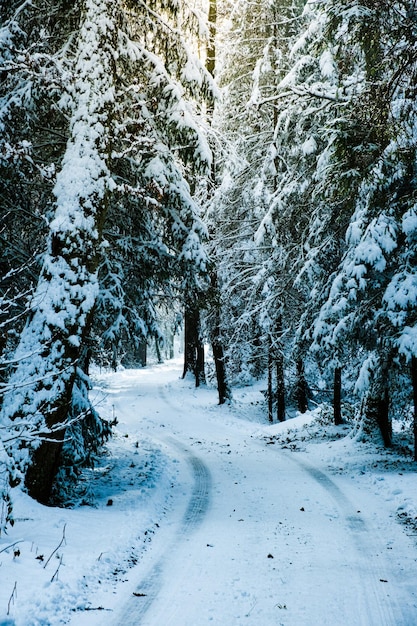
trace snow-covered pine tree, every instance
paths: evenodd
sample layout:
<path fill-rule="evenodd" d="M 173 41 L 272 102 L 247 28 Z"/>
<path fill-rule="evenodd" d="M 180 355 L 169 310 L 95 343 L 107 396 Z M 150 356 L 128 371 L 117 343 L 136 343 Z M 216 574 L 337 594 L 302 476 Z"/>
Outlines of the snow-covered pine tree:
<path fill-rule="evenodd" d="M 386 444 L 391 442 L 391 429 L 388 411 L 389 393 L 394 387 L 394 373 L 403 358 L 410 362 L 415 354 L 415 344 L 412 339 L 416 320 L 415 259 L 415 198 L 416 194 L 415 147 L 415 99 L 416 63 L 414 2 L 380 3 L 377 8 L 373 2 L 358 2 L 354 10 L 342 12 L 340 3 L 333 3 L 333 23 L 339 26 L 339 33 L 349 32 L 352 50 L 359 50 L 363 60 L 361 70 L 363 89 L 352 99 L 347 137 L 356 136 L 354 145 L 349 144 L 356 181 L 353 194 L 354 204 L 346 237 L 346 251 L 332 278 L 329 294 L 315 322 L 316 347 L 321 354 L 356 354 L 360 372 L 356 380 L 356 389 L 362 399 L 361 428 L 367 430 L 379 425 Z M 370 28 L 374 34 L 371 40 L 365 34 Z"/>
<path fill-rule="evenodd" d="M 184 293 L 193 291 L 205 272 L 206 256 L 199 241 L 205 237 L 205 229 L 198 214 L 199 210 L 192 193 L 200 176 L 210 169 L 211 155 L 201 127 L 206 103 L 213 100 L 214 82 L 194 51 L 199 39 L 206 36 L 202 13 L 193 12 L 184 4 L 149 3 L 145 6 L 132 2 L 130 6 L 124 37 L 120 40 L 120 60 L 123 70 L 119 88 L 122 95 L 117 130 L 117 148 L 113 153 L 113 168 L 117 185 L 105 229 L 108 246 L 101 273 L 105 286 L 99 298 L 96 320 L 104 331 L 103 338 L 112 344 L 121 342 L 120 349 L 139 338 L 146 341 L 148 336 L 161 337 L 156 312 L 160 307 L 171 310 Z"/>
<path fill-rule="evenodd" d="M 309 359 L 308 351 L 309 341 L 305 334 L 322 303 L 328 288 L 328 276 L 335 270 L 344 250 L 344 234 L 354 205 L 355 191 L 359 184 L 355 155 L 361 150 L 363 141 L 351 123 L 350 102 L 363 88 L 363 56 L 349 27 L 349 20 L 355 11 L 338 3 L 307 3 L 303 13 L 303 27 L 288 53 L 288 57 L 291 67 L 279 84 L 276 95 L 277 119 L 274 150 L 277 186 L 262 226 L 274 231 L 275 243 L 269 264 L 270 271 L 281 276 L 281 285 L 288 291 L 285 322 L 292 336 L 295 332 L 292 354 L 296 366 L 296 392 L 304 387 L 302 360 Z"/>
<path fill-rule="evenodd" d="M 284 56 L 287 73 L 280 76 L 279 84 L 271 94 L 254 89 L 251 101 L 261 107 L 274 103 L 276 123 L 274 136 L 267 140 L 271 150 L 261 157 L 261 168 L 248 159 L 248 179 L 258 193 L 256 204 L 264 214 L 252 251 L 252 266 L 225 274 L 236 279 L 236 289 L 229 283 L 227 308 L 234 304 L 238 314 L 228 313 L 230 319 L 248 321 L 255 302 L 261 311 L 268 310 L 268 302 L 276 302 L 272 310 L 284 316 L 284 327 L 296 331 L 295 357 L 304 355 L 310 341 L 309 331 L 315 328 L 316 346 L 321 364 L 326 355 L 331 370 L 349 362 L 352 374 L 356 365 L 373 363 L 376 372 L 392 368 L 393 357 L 389 350 L 381 350 L 375 355 L 374 346 L 390 344 L 411 360 L 414 328 L 412 244 L 414 217 L 413 149 L 412 144 L 413 126 L 412 95 L 415 88 L 415 2 L 376 3 L 366 0 L 349 3 L 339 0 L 325 2 L 308 2 L 304 11 L 305 29 Z M 368 279 L 366 290 L 356 289 L 356 300 L 349 300 L 346 286 L 353 276 L 342 279 L 344 265 L 353 242 L 349 223 L 358 210 L 364 218 L 363 234 L 376 219 L 385 234 L 380 236 L 387 246 L 382 253 L 391 257 L 393 282 L 385 271 L 378 279 L 363 262 Z M 235 230 L 223 230 L 223 240 L 241 237 L 244 220 L 254 202 L 251 190 L 244 196 L 244 178 L 239 179 L 235 174 L 224 178 L 221 204 L 241 208 L 243 214 Z M 378 384 L 377 402 L 370 402 L 386 420 L 386 384 Z M 322 320 L 330 310 L 325 301 L 331 302 L 333 289 L 339 294 L 326 327 Z M 261 290 L 248 292 L 248 278 L 257 276 Z M 233 258 L 222 249 L 225 267 L 236 265 L 236 246 Z M 385 220 L 395 206 L 401 206 L 402 213 Z M 265 259 L 260 253 L 261 244 L 270 252 Z M 380 312 L 374 312 L 376 300 L 381 301 Z M 249 151 L 238 152 L 241 162 Z M 255 144 L 260 129 L 251 135 Z M 246 243 L 246 261 L 251 256 Z M 409 321 L 402 329 L 400 319 Z M 394 183 L 398 174 L 403 183 Z M 338 313 L 345 307 L 349 314 Z M 392 238 L 393 251 L 388 252 Z"/>
<path fill-rule="evenodd" d="M 63 114 L 50 104 L 57 101 L 57 94 L 62 87 L 62 74 L 55 65 L 51 41 L 57 46 L 61 45 L 70 32 L 60 27 L 59 32 L 50 26 L 56 15 L 49 15 L 46 10 L 36 9 L 29 3 L 0 3 L 0 174 L 2 192 L 0 198 L 0 249 L 1 303 L 0 310 L 2 334 L 0 354 L 5 350 L 4 360 L 9 361 L 25 321 L 27 298 L 38 277 L 40 268 L 39 255 L 43 252 L 47 217 L 51 215 L 53 201 L 52 194 L 55 161 L 66 142 L 65 119 Z M 7 367 L 5 363 L 1 377 L 7 377 Z"/>
<path fill-rule="evenodd" d="M 216 376 L 219 404 L 231 402 L 232 394 L 227 372 L 224 339 L 221 326 L 221 310 L 218 267 L 216 256 L 216 246 L 215 221 L 206 217 L 212 213 L 213 203 L 213 193 L 218 183 L 217 170 L 217 158 L 223 151 L 221 142 L 217 133 L 213 131 L 214 102 L 210 102 L 207 107 L 206 116 L 209 133 L 209 139 L 212 152 L 212 159 L 210 175 L 206 178 L 198 191 L 199 196 L 205 209 L 204 219 L 208 225 L 210 258 L 208 268 L 209 282 L 204 287 L 203 293 L 197 292 L 190 294 L 185 303 L 185 326 L 184 331 L 185 341 L 183 377 L 187 375 L 187 371 L 194 369 L 196 386 L 205 381 L 204 361 L 205 357 L 203 335 L 204 331 L 206 340 L 211 346 Z M 208 35 L 205 52 L 205 67 L 212 77 L 216 77 L 217 63 L 217 48 L 218 16 L 220 3 L 216 0 L 210 0 L 208 6 Z"/>
<path fill-rule="evenodd" d="M 87 369 L 94 343 L 90 338 L 99 334 L 119 340 L 122 329 L 131 334 L 159 333 L 154 308 L 163 298 L 171 298 L 199 281 L 205 270 L 206 256 L 200 243 L 205 231 L 189 188 L 199 174 L 210 166 L 210 151 L 197 121 L 203 98 L 213 98 L 213 81 L 189 46 L 190 32 L 204 34 L 197 12 L 183 12 L 183 5 L 160 3 L 117 5 L 106 1 L 87 0 L 69 11 L 59 4 L 43 24 L 52 30 L 58 23 L 60 37 L 44 33 L 41 39 L 56 44 L 56 48 L 36 57 L 40 72 L 26 73 L 26 64 L 13 65 L 16 87 L 4 85 L 3 113 L 18 144 L 23 126 L 12 125 L 17 115 L 26 115 L 31 130 L 43 115 L 60 120 L 56 134 L 60 138 L 44 169 L 53 178 L 54 168 L 58 170 L 52 202 L 40 207 L 40 217 L 49 219 L 48 248 L 36 291 L 30 303 L 32 310 L 15 356 L 17 365 L 5 388 L 2 422 L 8 433 L 9 472 L 16 483 L 26 470 L 26 484 L 31 494 L 44 502 L 48 499 L 57 467 L 63 463 L 73 468 L 88 457 L 88 447 L 94 448 L 108 430 L 89 403 Z M 10 19 L 2 33 L 4 59 L 10 64 L 12 33 L 27 37 L 19 20 L 28 21 L 25 11 L 32 11 L 34 23 L 47 7 L 25 4 Z M 53 90 L 49 84 L 50 99 L 42 99 L 41 113 L 20 94 L 34 94 L 46 80 L 50 64 L 53 70 Z M 64 124 L 69 113 L 70 128 Z"/>
<path fill-rule="evenodd" d="M 99 266 L 99 292 L 95 307 L 89 348 L 94 357 L 106 351 L 115 367 L 122 357 L 127 362 L 143 357 L 148 338 L 154 337 L 156 342 L 165 341 L 159 319 L 161 310 L 173 312 L 172 324 L 176 324 L 175 305 L 205 274 L 206 256 L 200 244 L 206 233 L 190 190 L 195 184 L 195 180 L 209 168 L 211 156 L 198 120 L 205 100 L 213 98 L 213 82 L 192 50 L 188 40 L 202 29 L 200 20 L 183 11 L 182 5 L 168 6 L 157 3 L 144 7 L 132 2 L 119 35 L 117 94 L 115 132 L 110 166 L 115 184 L 104 226 L 105 245 Z M 82 448 L 74 453 L 72 442 L 64 447 L 64 462 L 68 472 L 85 457 Z M 78 431 L 85 426 L 86 420 L 75 422 L 73 430 Z M 86 438 L 75 433 L 71 440 L 85 442 Z M 149 38 L 150 22 L 154 36 Z"/>
<path fill-rule="evenodd" d="M 17 365 L 8 382 L 2 409 L 2 424 L 9 429 L 12 481 L 19 482 L 21 472 L 25 472 L 25 483 L 30 494 L 40 501 L 47 503 L 57 468 L 75 381 L 78 375 L 79 361 L 98 290 L 97 271 L 102 225 L 105 213 L 108 193 L 113 185 L 108 166 L 112 135 L 115 67 L 114 54 L 117 44 L 119 4 L 105 0 L 85 0 L 81 24 L 73 58 L 69 51 L 71 78 L 67 104 L 71 118 L 68 143 L 54 189 L 56 200 L 54 216 L 49 225 L 48 246 L 38 284 L 31 302 L 31 314 L 22 333 L 15 357 Z"/>
<path fill-rule="evenodd" d="M 222 97 L 214 113 L 214 127 L 222 139 L 223 149 L 217 153 L 218 177 L 222 180 L 209 207 L 208 218 L 210 228 L 215 235 L 212 244 L 212 256 L 217 269 L 217 285 L 221 316 L 219 327 L 228 348 L 228 362 L 232 382 L 248 380 L 261 373 L 260 337 L 262 333 L 256 312 L 250 312 L 251 275 L 256 271 L 253 266 L 256 254 L 252 240 L 256 222 L 253 198 L 259 167 L 260 140 L 265 138 L 258 133 L 260 124 L 257 113 L 246 107 L 251 98 L 254 70 L 268 40 L 268 25 L 273 19 L 268 3 L 261 3 L 249 7 L 248 3 L 231 4 L 222 10 L 223 20 L 218 31 L 221 44 L 219 62 L 219 81 L 222 88 Z M 263 132 L 270 136 L 272 128 L 264 127 Z"/>
<path fill-rule="evenodd" d="M 78 9 L 71 6 L 62 7 L 62 2 L 55 3 L 53 7 L 42 2 L 37 6 L 23 2 L 0 2 L 0 175 L 2 192 L 0 198 L 0 259 L 1 271 L 0 294 L 1 343 L 0 348 L 1 370 L 0 406 L 6 393 L 12 390 L 6 381 L 17 362 L 14 353 L 30 309 L 31 295 L 38 280 L 45 243 L 47 224 L 53 213 L 53 183 L 56 163 L 67 141 L 67 123 L 65 114 L 56 106 L 67 77 L 57 61 L 56 53 L 64 45 L 73 29 Z M 0 521 L 1 528 L 12 515 L 11 504 L 8 493 L 10 477 L 10 458 L 5 452 L 1 459 L 1 493 L 4 499 Z M 2 448 L 10 452 L 12 446 L 27 445 L 25 435 L 30 433 L 31 427 L 27 423 L 15 432 L 3 424 L 1 432 Z"/>
<path fill-rule="evenodd" d="M 224 294 L 223 307 L 223 325 L 227 343 L 231 345 L 230 356 L 231 371 L 242 381 L 264 373 L 268 365 L 268 353 L 272 351 L 282 387 L 282 327 L 287 325 L 282 306 L 288 299 L 287 288 L 284 299 L 281 278 L 270 258 L 277 243 L 269 210 L 278 186 L 277 169 L 276 128 L 279 97 L 277 93 L 279 83 L 288 71 L 288 53 L 298 29 L 303 2 L 269 2 L 256 4 L 241 3 L 231 11 L 231 30 L 226 39 L 232 43 L 225 47 L 221 76 L 224 92 L 223 101 L 218 109 L 218 127 L 228 140 L 230 150 L 225 159 L 222 184 L 215 198 L 213 216 L 218 234 L 219 280 Z"/>

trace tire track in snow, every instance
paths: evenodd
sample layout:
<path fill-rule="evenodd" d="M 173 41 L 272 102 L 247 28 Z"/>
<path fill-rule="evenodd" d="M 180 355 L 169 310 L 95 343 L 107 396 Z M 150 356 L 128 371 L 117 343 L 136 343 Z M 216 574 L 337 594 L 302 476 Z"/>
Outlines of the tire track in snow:
<path fill-rule="evenodd" d="M 383 568 L 384 564 L 378 563 L 378 575 L 376 572 L 374 556 L 378 551 L 375 539 L 376 531 L 368 525 L 362 514 L 360 515 L 351 502 L 336 483 L 322 471 L 295 457 L 284 453 L 286 457 L 302 468 L 312 478 L 329 494 L 336 503 L 346 522 L 357 552 L 366 573 L 365 585 L 367 580 L 371 585 L 371 589 L 365 586 L 359 587 L 367 614 L 363 619 L 363 624 L 375 624 L 375 610 L 378 610 L 378 626 L 410 626 L 409 617 L 405 616 L 395 599 L 389 596 L 384 596 L 382 586 L 388 577 Z"/>
<path fill-rule="evenodd" d="M 181 536 L 194 531 L 203 519 L 208 509 L 210 501 L 211 479 L 209 470 L 200 458 L 195 455 L 183 444 L 171 436 L 167 436 L 165 440 L 178 449 L 187 461 L 193 472 L 194 484 L 192 494 L 183 518 L 181 530 Z"/>
<path fill-rule="evenodd" d="M 172 559 L 179 546 L 190 534 L 196 530 L 204 518 L 210 504 L 211 476 L 209 470 L 206 465 L 183 444 L 171 436 L 166 436 L 163 441 L 180 452 L 182 456 L 187 462 L 191 470 L 193 479 L 193 488 L 179 527 L 174 537 L 164 547 L 162 553 L 158 556 L 157 560 L 140 582 L 133 593 L 134 598 L 130 599 L 124 608 L 124 612 L 116 617 L 115 626 L 140 626 L 157 597 L 163 586 L 164 565 L 168 559 Z"/>

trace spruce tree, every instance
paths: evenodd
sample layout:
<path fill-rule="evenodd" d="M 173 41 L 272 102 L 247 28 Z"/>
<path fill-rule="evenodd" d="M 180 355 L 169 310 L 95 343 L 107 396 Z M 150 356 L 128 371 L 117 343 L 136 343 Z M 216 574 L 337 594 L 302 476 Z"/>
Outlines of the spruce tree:
<path fill-rule="evenodd" d="M 25 3 L 8 17 L 1 39 L 4 64 L 14 70 L 4 84 L 1 119 L 11 138 L 2 149 L 6 157 L 1 163 L 10 179 L 19 179 L 21 164 L 33 167 L 30 200 L 35 199 L 46 228 L 46 247 L 39 270 L 33 276 L 36 286 L 30 301 L 30 312 L 12 361 L 12 371 L 3 389 L 2 425 L 7 429 L 8 474 L 13 485 L 24 479 L 30 495 L 48 503 L 58 468 L 64 465 L 70 473 L 83 463 L 109 433 L 109 425 L 100 418 L 88 399 L 88 367 L 101 335 L 111 345 L 136 335 L 160 334 L 154 309 L 161 299 L 177 297 L 205 273 L 206 255 L 200 242 L 206 233 L 190 191 L 200 173 L 210 166 L 210 151 L 198 123 L 198 110 L 204 98 L 212 98 L 213 80 L 189 48 L 189 36 L 201 27 L 197 13 L 186 13 L 180 5 L 123 5 L 105 0 L 86 0 L 65 11 L 65 3 L 54 8 L 53 15 L 41 24 L 49 5 L 33 7 Z M 30 158 L 38 146 L 30 144 L 31 132 L 43 117 L 53 120 L 51 135 L 59 137 L 50 151 L 43 150 L 41 167 Z M 20 54 L 32 34 L 49 46 L 46 54 L 28 55 L 23 64 L 12 59 L 14 53 Z M 28 34 L 21 29 L 29 13 L 38 27 Z M 46 190 L 44 206 L 36 193 L 35 176 L 43 176 L 39 187 Z M 13 125 L 20 115 L 26 124 Z M 42 249 L 43 231 L 36 243 Z M 48 27 L 57 36 L 48 36 Z"/>

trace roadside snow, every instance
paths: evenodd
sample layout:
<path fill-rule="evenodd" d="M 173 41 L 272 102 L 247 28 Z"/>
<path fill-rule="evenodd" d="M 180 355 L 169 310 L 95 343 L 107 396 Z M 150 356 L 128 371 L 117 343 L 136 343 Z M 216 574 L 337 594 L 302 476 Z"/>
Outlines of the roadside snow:
<path fill-rule="evenodd" d="M 217 406 L 215 389 L 195 389 L 189 380 L 180 380 L 181 362 L 173 360 L 164 365 L 97 375 L 95 391 L 101 414 L 119 418 L 115 434 L 94 469 L 85 472 L 72 509 L 45 508 L 19 493 L 16 506 L 17 522 L 8 535 L 0 538 L 0 625 L 31 626 L 66 624 L 82 625 L 205 626 L 211 624 L 226 626 L 245 624 L 252 626 L 370 625 L 412 626 L 417 623 L 417 499 L 415 465 L 409 458 L 352 439 L 347 428 L 329 426 L 317 410 L 280 424 L 266 425 L 262 408 L 263 396 L 257 387 L 238 390 L 233 406 Z"/>

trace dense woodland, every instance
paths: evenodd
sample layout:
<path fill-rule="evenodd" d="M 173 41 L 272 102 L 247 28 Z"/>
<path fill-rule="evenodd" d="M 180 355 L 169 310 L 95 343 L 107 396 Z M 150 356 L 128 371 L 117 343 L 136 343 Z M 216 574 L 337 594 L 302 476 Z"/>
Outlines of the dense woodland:
<path fill-rule="evenodd" d="M 13 519 L 13 487 L 24 486 L 40 503 L 62 502 L 67 487 L 110 435 L 112 425 L 104 421 L 89 399 L 89 365 L 137 367 L 146 365 L 146 350 L 152 348 L 160 360 L 171 354 L 174 333 L 184 332 L 184 376 L 194 376 L 198 387 L 212 376 L 218 385 L 220 403 L 233 402 L 233 387 L 265 378 L 265 420 L 284 420 L 289 409 L 303 412 L 319 403 L 333 403 L 335 423 L 349 419 L 357 435 L 393 443 L 392 420 L 417 435 L 417 2 L 413 0 L 188 0 L 38 0 L 0 0 L 0 452 L 1 530 Z M 205 343 L 210 346 L 214 368 L 205 368 Z"/>

